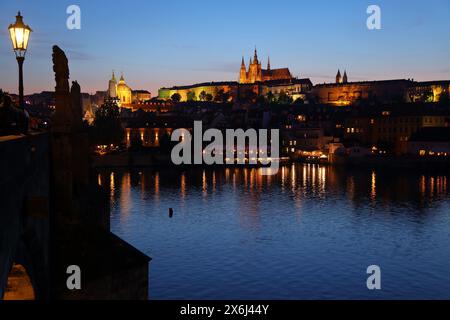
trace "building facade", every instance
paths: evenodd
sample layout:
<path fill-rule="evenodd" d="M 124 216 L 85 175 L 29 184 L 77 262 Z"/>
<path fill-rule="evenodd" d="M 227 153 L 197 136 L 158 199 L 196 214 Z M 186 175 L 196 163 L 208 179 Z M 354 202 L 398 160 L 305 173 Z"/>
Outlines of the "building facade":
<path fill-rule="evenodd" d="M 398 155 L 407 153 L 408 147 L 408 142 L 415 133 L 424 128 L 441 128 L 446 126 L 449 122 L 449 116 L 444 112 L 437 110 L 428 110 L 422 107 L 417 109 L 406 105 L 399 110 L 392 109 L 376 113 L 356 116 L 347 118 L 345 122 L 344 137 L 346 141 L 351 142 L 371 148 L 392 152 Z"/>
<path fill-rule="evenodd" d="M 372 81 L 349 82 L 339 78 L 339 72 L 335 83 L 321 84 L 315 85 L 312 91 L 312 95 L 317 103 L 326 104 L 331 104 L 339 106 L 344 106 L 353 104 L 359 101 L 374 101 L 379 103 L 406 102 L 408 101 L 408 89 L 415 83 L 410 80 L 394 80 Z"/>

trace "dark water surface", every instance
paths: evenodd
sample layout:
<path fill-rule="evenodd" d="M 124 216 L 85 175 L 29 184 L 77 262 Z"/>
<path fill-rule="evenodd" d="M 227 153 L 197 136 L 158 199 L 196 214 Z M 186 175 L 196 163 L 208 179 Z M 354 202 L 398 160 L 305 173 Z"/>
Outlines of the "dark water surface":
<path fill-rule="evenodd" d="M 132 171 L 114 170 L 100 172 L 98 179 L 111 195 L 111 228 L 113 232 L 153 258 L 150 267 L 150 299 L 347 299 L 450 298 L 450 218 L 449 175 L 416 172 L 356 170 L 299 164 L 281 168 L 278 175 L 265 177 L 260 175 L 258 169 L 230 169 L 178 171 L 172 169 Z M 382 274 L 382 291 L 369 291 L 366 286 L 367 266 L 380 265 Z M 169 219 L 168 210 L 174 208 L 174 217 Z"/>

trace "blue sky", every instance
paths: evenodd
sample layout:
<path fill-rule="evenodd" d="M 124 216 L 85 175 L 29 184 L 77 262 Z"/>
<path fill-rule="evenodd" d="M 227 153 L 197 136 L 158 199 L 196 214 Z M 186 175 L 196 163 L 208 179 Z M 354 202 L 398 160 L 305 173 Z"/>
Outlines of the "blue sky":
<path fill-rule="evenodd" d="M 237 80 L 242 55 L 247 63 L 255 45 L 264 64 L 270 54 L 272 68 L 289 67 L 293 75 L 310 78 L 315 83 L 332 81 L 338 69 L 348 69 L 349 81 L 403 78 L 413 78 L 419 80 L 450 79 L 450 0 L 374 0 L 316 1 L 290 0 L 267 1 L 259 0 L 196 1 L 176 0 L 165 1 L 147 0 L 113 1 L 99 0 L 57 0 L 1 0 L 0 5 L 0 88 L 12 92 L 17 92 L 17 68 L 7 31 L 8 25 L 14 21 L 16 12 L 21 9 L 25 21 L 33 30 L 25 65 L 25 92 L 30 93 L 53 89 L 54 85 L 51 60 L 51 46 L 56 43 L 68 54 L 72 80 L 78 80 L 85 92 L 105 90 L 112 70 L 123 72 L 128 84 L 134 89 L 148 89 L 156 96 L 158 87 L 188 84 L 207 81 Z M 382 10 L 382 30 L 370 31 L 366 28 L 366 10 L 369 4 L 378 4 Z M 71 3 L 81 7 L 82 30 L 71 30 L 66 29 L 66 9 Z"/>

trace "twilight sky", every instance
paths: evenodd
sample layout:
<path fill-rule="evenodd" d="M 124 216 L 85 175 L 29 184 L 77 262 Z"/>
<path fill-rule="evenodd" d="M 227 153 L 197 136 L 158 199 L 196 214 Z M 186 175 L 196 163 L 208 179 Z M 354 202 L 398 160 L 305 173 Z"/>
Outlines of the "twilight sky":
<path fill-rule="evenodd" d="M 122 71 L 128 84 L 134 89 L 148 89 L 156 96 L 158 88 L 164 86 L 183 85 L 209 81 L 237 80 L 242 55 L 247 63 L 256 45 L 264 67 L 270 54 L 272 68 L 289 67 L 293 75 L 310 78 L 315 83 L 332 81 L 338 69 L 347 69 L 350 81 L 406 78 L 421 80 L 450 79 L 450 0 L 349 0 L 343 1 L 321 0 L 279 0 L 275 1 L 239 0 L 218 1 L 214 0 L 131 0 L 125 1 L 87 0 L 0 0 L 0 89 L 17 93 L 17 67 L 7 30 L 8 25 L 14 22 L 17 11 L 21 10 L 24 20 L 33 30 L 25 64 L 25 93 L 31 93 L 54 89 L 51 55 L 52 44 L 58 44 L 68 55 L 72 80 L 78 80 L 84 93 L 106 90 L 112 69 L 118 74 Z M 369 4 L 378 4 L 382 10 L 382 30 L 369 31 L 366 26 L 366 10 Z M 81 7 L 82 30 L 71 30 L 66 29 L 66 9 L 71 3 Z"/>

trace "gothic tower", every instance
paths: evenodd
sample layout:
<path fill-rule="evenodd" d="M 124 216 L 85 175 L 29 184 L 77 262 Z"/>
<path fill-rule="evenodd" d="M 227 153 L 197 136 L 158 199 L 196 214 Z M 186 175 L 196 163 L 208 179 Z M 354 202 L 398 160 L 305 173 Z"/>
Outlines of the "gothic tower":
<path fill-rule="evenodd" d="M 348 83 L 348 77 L 345 69 L 342 82 L 344 83 Z"/>
<path fill-rule="evenodd" d="M 261 64 L 258 59 L 256 47 L 254 53 L 253 61 L 250 65 L 249 70 L 248 79 L 250 83 L 254 83 L 260 81 L 262 81 L 262 69 Z"/>
<path fill-rule="evenodd" d="M 339 69 L 338 72 L 336 76 L 336 83 L 338 84 L 342 83 L 342 77 Z"/>
<path fill-rule="evenodd" d="M 239 83 L 247 83 L 247 73 L 245 64 L 244 59 L 244 57 L 242 57 L 241 67 L 240 70 Z"/>

